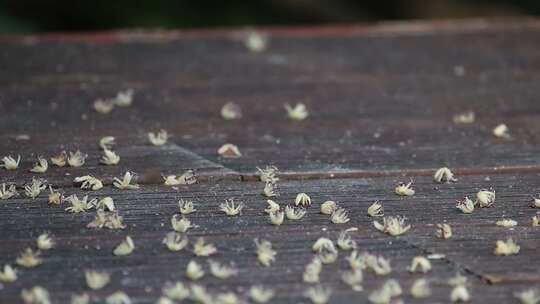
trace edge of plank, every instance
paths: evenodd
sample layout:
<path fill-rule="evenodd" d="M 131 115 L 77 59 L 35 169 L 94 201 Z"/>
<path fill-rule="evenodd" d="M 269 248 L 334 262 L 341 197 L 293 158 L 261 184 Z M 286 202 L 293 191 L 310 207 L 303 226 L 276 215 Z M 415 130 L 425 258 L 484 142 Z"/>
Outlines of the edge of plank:
<path fill-rule="evenodd" d="M 212 28 L 177 30 L 149 30 L 125 29 L 106 31 L 76 32 L 50 32 L 39 34 L 0 34 L 0 43 L 26 44 L 30 45 L 42 43 L 81 43 L 100 44 L 123 43 L 163 43 L 186 39 L 222 39 L 243 40 L 247 34 L 254 31 L 276 37 L 312 38 L 317 37 L 345 37 L 383 35 L 422 35 L 445 32 L 473 32 L 528 29 L 540 29 L 540 19 L 532 17 L 523 17 L 521 18 L 485 18 L 462 19 L 406 21 L 388 21 L 369 23 L 339 24 L 316 26 L 301 26 L 287 27 L 283 26 Z"/>

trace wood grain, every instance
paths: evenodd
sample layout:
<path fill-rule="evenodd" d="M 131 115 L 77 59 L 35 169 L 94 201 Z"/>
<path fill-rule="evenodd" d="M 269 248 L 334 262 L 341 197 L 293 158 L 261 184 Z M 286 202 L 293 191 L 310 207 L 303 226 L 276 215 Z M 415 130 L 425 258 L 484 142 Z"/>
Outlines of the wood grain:
<path fill-rule="evenodd" d="M 459 272 L 468 277 L 474 303 L 514 303 L 513 292 L 539 285 L 540 274 L 536 259 L 538 227 L 531 226 L 531 197 L 538 192 L 540 132 L 537 82 L 540 76 L 540 26 L 537 20 L 494 22 L 468 20 L 460 22 L 388 24 L 375 26 L 325 27 L 310 29 L 260 29 L 271 38 L 267 51 L 252 54 L 243 45 L 244 30 L 142 33 L 117 33 L 0 37 L 0 155 L 23 155 L 19 171 L 0 170 L 0 182 L 14 183 L 20 188 L 35 175 L 28 172 L 38 155 L 50 157 L 63 150 L 79 149 L 90 156 L 83 168 L 51 168 L 43 177 L 67 194 L 113 197 L 128 227 L 120 231 L 86 229 L 95 212 L 74 215 L 46 204 L 46 193 L 34 200 L 21 197 L 0 201 L 0 265 L 13 262 L 22 249 L 35 246 L 35 238 L 44 231 L 52 232 L 59 245 L 44 254 L 44 264 L 34 270 L 20 269 L 18 282 L 0 285 L 0 303 L 20 303 L 20 290 L 39 284 L 49 289 L 54 303 L 68 303 L 72 293 L 89 292 L 96 304 L 116 290 L 125 290 L 136 303 L 154 303 L 166 281 L 187 280 L 183 271 L 191 258 L 203 263 L 208 273 L 205 259 L 194 257 L 190 250 L 171 254 L 161 243 L 180 198 L 194 200 L 198 211 L 188 217 L 199 227 L 188 232 L 191 243 L 200 236 L 215 244 L 219 251 L 214 260 L 234 263 L 241 270 L 237 278 L 221 281 L 207 274 L 200 282 L 213 292 L 234 291 L 243 296 L 251 284 L 262 284 L 278 291 L 273 303 L 308 303 L 302 294 L 308 285 L 301 281 L 302 270 L 313 254 L 309 247 L 320 236 L 336 239 L 341 229 L 359 227 L 352 235 L 360 249 L 390 258 L 394 272 L 385 278 L 366 273 L 363 293 L 355 293 L 340 281 L 341 271 L 347 269 L 346 252 L 341 252 L 338 263 L 324 267 L 321 283 L 334 289 L 331 303 L 367 303 L 367 296 L 389 278 L 398 279 L 404 290 L 405 303 L 448 303 L 450 288 L 445 281 Z M 268 223 L 261 183 L 257 181 L 256 167 L 272 164 L 281 168 L 278 203 L 291 204 L 299 191 L 308 193 L 314 202 L 304 219 L 277 227 Z M 422 302 L 411 298 L 407 288 L 420 276 L 406 271 L 413 256 L 441 253 L 446 258 L 433 261 L 433 271 L 426 275 L 433 288 L 433 296 Z M 414 227 L 408 234 L 394 239 L 375 230 L 365 209 L 376 200 L 382 201 L 387 215 L 404 215 Z M 497 192 L 496 206 L 465 215 L 455 210 L 455 200 L 492 186 Z M 136 91 L 133 105 L 103 116 L 92 109 L 94 99 L 110 97 L 128 87 Z M 253 238 L 270 239 L 278 253 L 276 264 L 267 269 L 256 262 Z M 100 166 L 99 137 L 115 136 L 121 161 L 119 166 Z M 83 271 L 90 268 L 112 271 L 113 282 L 102 291 L 86 290 Z M 330 199 L 349 210 L 351 222 L 337 226 L 318 211 L 321 203 Z M 162 175 L 182 173 L 193 168 L 199 183 L 174 189 L 162 185 Z M 111 188 L 111 180 L 128 170 L 136 172 L 142 189 L 127 192 Z M 104 180 L 105 188 L 97 192 L 84 192 L 73 185 L 73 177 L 90 174 Z M 522 248 L 517 256 L 499 257 L 492 254 L 496 240 L 513 237 Z M 304 102 L 311 114 L 304 122 L 288 120 L 282 104 Z M 217 206 L 229 197 L 246 202 L 242 216 L 233 218 L 220 213 Z M 450 166 L 460 179 L 457 183 L 435 185 L 431 177 L 436 167 Z M 112 256 L 112 249 L 129 233 L 138 247 L 132 255 L 123 258 Z M 243 108 L 244 117 L 237 121 L 224 121 L 219 114 L 221 106 L 231 100 Z M 164 128 L 173 136 L 165 147 L 150 147 L 145 134 Z M 239 145 L 243 158 L 224 159 L 216 151 L 226 141 Z M 397 182 L 415 181 L 416 196 L 401 198 L 392 193 Z M 436 223 L 448 222 L 454 229 L 454 237 L 445 241 L 434 238 Z M 476 112 L 476 123 L 456 126 L 452 115 L 469 110 Z M 495 139 L 490 130 L 500 122 L 510 126 L 511 139 Z M 494 226 L 501 217 L 519 221 L 513 230 Z M 30 140 L 15 140 L 20 133 L 30 135 Z"/>

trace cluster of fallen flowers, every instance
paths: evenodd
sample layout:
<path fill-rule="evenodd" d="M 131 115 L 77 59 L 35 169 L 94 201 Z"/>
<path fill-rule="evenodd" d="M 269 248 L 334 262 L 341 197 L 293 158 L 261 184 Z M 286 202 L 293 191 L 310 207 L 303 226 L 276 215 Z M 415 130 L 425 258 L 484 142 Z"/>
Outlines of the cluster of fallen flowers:
<path fill-rule="evenodd" d="M 274 295 L 274 291 L 259 285 L 252 286 L 244 295 L 228 292 L 215 294 L 208 292 L 204 286 L 195 283 L 210 273 L 213 277 L 223 280 L 239 275 L 239 270 L 233 263 L 222 263 L 209 258 L 218 252 L 218 248 L 201 237 L 196 238 L 190 248 L 189 230 L 199 227 L 189 220 L 189 215 L 197 211 L 195 204 L 188 200 L 179 200 L 178 211 L 170 220 L 172 230 L 165 235 L 162 242 L 166 249 L 173 252 L 185 251 L 189 247 L 195 257 L 207 258 L 206 264 L 194 259 L 189 261 L 185 269 L 185 277 L 194 283 L 187 285 L 179 281 L 166 283 L 157 303 L 166 304 L 187 299 L 200 303 L 241 303 L 245 297 L 257 303 L 267 303 Z M 358 251 L 357 246 L 351 235 L 358 228 L 350 228 L 340 232 L 335 241 L 321 236 L 311 247 L 315 254 L 306 265 L 302 277 L 303 282 L 310 284 L 303 295 L 315 304 L 330 302 L 332 289 L 320 284 L 323 265 L 337 263 L 340 251 L 351 252 L 346 257 L 350 268 L 341 272 L 341 280 L 354 291 L 362 292 L 366 272 L 379 276 L 389 276 L 392 272 L 391 261 L 382 256 Z M 80 198 L 76 195 L 65 196 L 42 179 L 34 178 L 24 189 L 25 196 L 34 199 L 49 186 L 49 204 L 59 205 L 66 202 L 70 205 L 64 210 L 73 213 L 81 213 L 96 209 L 95 218 L 86 227 L 93 228 L 122 229 L 126 227 L 111 197 L 91 198 L 87 195 Z M 293 203 L 282 208 L 275 200 L 279 195 L 277 188 L 279 170 L 272 165 L 262 169 L 258 168 L 263 186 L 262 195 L 268 198 L 266 212 L 272 225 L 281 226 L 285 220 L 297 221 L 305 217 L 313 202 L 307 193 L 297 193 Z M 382 204 L 377 201 L 366 209 L 367 216 L 382 219 L 373 221 L 374 228 L 393 237 L 402 236 L 412 229 L 402 216 L 385 216 Z M 28 247 L 16 260 L 16 265 L 29 268 L 36 267 L 43 263 L 42 252 L 54 248 L 55 242 L 49 234 L 45 232 L 36 239 L 37 250 Z M 368 294 L 368 300 L 373 303 L 400 303 L 400 298 L 404 293 L 398 280 L 389 278 L 377 289 Z M 488 189 L 477 192 L 475 202 L 467 198 L 459 202 L 457 208 L 465 214 L 473 213 L 475 205 L 481 208 L 493 207 L 496 198 L 494 190 Z M 329 221 L 334 224 L 345 224 L 350 221 L 349 212 L 335 201 L 326 201 L 320 204 L 320 213 L 329 216 Z M 271 267 L 278 255 L 271 242 L 264 239 L 254 239 L 255 254 L 262 267 Z M 471 298 L 467 280 L 459 275 L 447 282 L 452 288 L 449 299 L 453 302 L 464 302 Z M 85 277 L 88 288 L 95 290 L 101 289 L 111 281 L 111 274 L 102 270 L 86 270 Z M 38 285 L 30 289 L 24 289 L 20 297 L 27 303 L 49 303 L 48 291 Z M 415 298 L 426 298 L 431 295 L 430 282 L 428 278 L 417 278 L 410 287 L 410 295 Z M 230 217 L 241 216 L 245 203 L 228 198 L 218 207 L 219 211 Z M 88 191 L 99 191 L 104 187 L 103 182 L 94 176 L 87 175 L 74 178 L 74 183 Z M 190 170 L 179 176 L 173 175 L 164 176 L 164 184 L 168 186 L 187 185 L 197 182 L 193 172 Z M 425 274 L 432 270 L 431 260 L 440 257 L 418 256 L 412 259 L 409 271 Z M 511 239 L 496 241 L 494 254 L 502 256 L 518 254 L 520 247 Z M 135 239 L 128 235 L 111 251 L 116 257 L 131 255 L 136 247 Z M 129 171 L 114 179 L 113 186 L 121 190 L 139 189 L 139 185 L 134 182 L 135 175 Z M 68 154 L 63 152 L 52 164 L 83 165 L 86 156 L 79 151 Z M 436 183 L 458 181 L 448 168 L 440 168 L 433 176 Z M 131 303 L 129 296 L 121 290 L 105 297 L 106 304 Z M 0 274 L 0 282 L 9 283 L 17 280 L 17 270 L 5 264 Z M 414 196 L 413 181 L 398 184 L 394 192 L 401 196 Z M 18 194 L 15 185 L 2 184 L 0 188 L 0 199 L 8 199 Z M 437 224 L 436 237 L 447 239 L 452 237 L 452 229 L 448 223 Z M 16 170 L 21 158 L 5 157 L 3 166 L 9 170 Z M 72 304 L 88 304 L 90 300 L 88 293 L 73 295 Z M 520 292 L 515 295 L 524 302 L 538 297 L 534 290 Z M 496 226 L 513 227 L 518 223 L 510 219 L 502 219 L 496 222 Z M 107 152 L 114 140 L 104 138 L 99 142 L 102 149 Z M 540 198 L 535 198 L 533 206 L 540 207 Z M 41 162 L 41 167 L 47 167 L 46 160 Z M 64 161 L 59 161 L 64 154 Z"/>

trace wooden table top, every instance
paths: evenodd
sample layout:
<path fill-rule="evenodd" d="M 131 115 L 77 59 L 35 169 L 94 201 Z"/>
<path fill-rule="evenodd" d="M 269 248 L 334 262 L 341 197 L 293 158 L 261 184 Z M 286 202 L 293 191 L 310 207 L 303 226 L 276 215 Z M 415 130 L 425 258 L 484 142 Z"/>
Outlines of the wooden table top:
<path fill-rule="evenodd" d="M 156 303 L 166 282 L 204 285 L 212 295 L 233 291 L 240 299 L 252 303 L 246 296 L 251 285 L 261 285 L 276 291 L 271 303 L 311 303 L 303 294 L 312 285 L 302 281 L 305 266 L 314 256 L 311 246 L 320 236 L 336 240 L 340 232 L 353 226 L 359 229 L 349 233 L 359 250 L 389 258 L 393 272 L 382 277 L 364 270 L 363 291 L 357 292 L 341 281 L 350 252 L 340 250 L 337 262 L 323 266 L 319 285 L 332 289 L 330 303 L 368 303 L 368 296 L 390 278 L 396 279 L 404 290 L 400 298 L 406 303 L 449 303 L 452 289 L 446 281 L 458 273 L 468 278 L 467 286 L 473 303 L 519 303 L 513 293 L 540 286 L 540 227 L 532 226 L 533 198 L 540 190 L 540 20 L 473 20 L 295 28 L 279 28 L 149 32 L 129 31 L 75 34 L 54 34 L 0 37 L 0 157 L 22 155 L 18 170 L 0 169 L 0 183 L 16 184 L 20 195 L 0 201 L 0 267 L 8 263 L 17 269 L 18 279 L 12 283 L 0 283 L 0 303 L 22 303 L 20 291 L 38 285 L 48 289 L 52 303 L 69 303 L 72 294 L 88 293 L 92 303 L 104 303 L 107 296 L 119 289 L 129 295 L 133 303 Z M 115 230 L 86 228 L 96 213 L 95 209 L 75 215 L 64 210 L 69 204 L 49 206 L 47 189 L 34 199 L 23 196 L 23 187 L 35 177 L 44 179 L 67 196 L 112 197 L 127 228 Z M 257 168 L 271 165 L 279 168 L 276 203 L 292 206 L 297 193 L 306 192 L 313 201 L 301 221 L 286 220 L 281 226 L 271 225 L 264 210 L 267 206 Z M 171 229 L 170 218 L 178 212 L 178 199 L 192 200 L 197 211 L 187 216 L 196 227 L 185 233 L 191 244 L 180 252 L 169 252 L 161 242 Z M 366 209 L 377 199 L 384 206 L 385 216 L 404 216 L 412 226 L 409 232 L 396 238 L 377 231 Z M 79 150 L 89 155 L 83 167 L 51 167 L 43 174 L 29 172 L 39 155 L 49 158 L 64 150 Z M 53 249 L 42 252 L 43 264 L 34 268 L 19 267 L 14 261 L 26 247 L 36 248 L 36 237 L 48 231 L 57 243 Z M 455 202 L 489 187 L 496 191 L 496 203 L 490 208 L 477 208 L 471 215 L 458 212 Z M 95 99 L 112 97 L 125 89 L 134 89 L 133 104 L 102 115 L 94 110 Z M 104 136 L 115 136 L 114 151 L 122 158 L 117 166 L 99 164 L 102 152 L 97 142 Z M 320 205 L 330 199 L 349 212 L 350 222 L 334 225 L 320 210 Z M 262 267 L 255 253 L 254 238 L 270 240 L 277 254 L 271 267 Z M 112 281 L 100 291 L 87 288 L 83 272 L 90 268 L 110 272 Z M 207 259 L 234 264 L 239 275 L 223 280 L 211 276 Z M 173 187 L 164 185 L 162 175 L 180 174 L 192 168 L 198 183 Z M 413 257 L 440 254 L 441 258 L 431 260 L 432 270 L 424 275 L 407 271 Z M 136 172 L 139 190 L 120 190 L 113 187 L 112 180 L 128 171 Z M 512 237 L 521 248 L 517 255 L 497 256 L 493 253 L 496 241 Z M 217 253 L 209 258 L 193 256 L 192 246 L 200 236 L 217 247 Z M 408 290 L 418 278 L 427 278 L 433 295 L 425 299 L 414 299 Z M 104 187 L 97 191 L 81 190 L 72 180 L 87 174 L 102 179 Z M 310 115 L 303 122 L 289 119 L 283 106 L 287 104 L 305 103 Z M 230 217 L 219 211 L 219 205 L 231 197 L 245 204 L 240 216 Z M 190 259 L 201 263 L 207 275 L 194 283 L 186 278 L 185 271 Z M 134 239 L 136 249 L 129 256 L 115 257 L 111 251 L 128 235 Z M 243 115 L 239 120 L 224 120 L 219 111 L 227 101 L 240 105 Z M 433 181 L 434 171 L 447 166 L 456 174 L 458 182 L 438 184 Z M 158 147 L 148 144 L 147 133 L 162 129 L 171 134 L 167 144 Z M 246 47 L 245 39 L 255 32 L 266 40 L 266 49 L 256 52 Z M 237 145 L 243 156 L 225 159 L 216 152 L 225 142 Z M 396 183 L 414 181 L 415 195 L 402 198 L 393 193 Z M 450 223 L 454 235 L 446 241 L 435 237 L 436 223 Z M 454 122 L 454 115 L 474 111 L 476 121 L 466 124 Z M 498 124 L 508 125 L 510 138 L 498 138 L 491 133 Z M 514 228 L 498 227 L 495 222 L 504 218 L 518 221 Z"/>

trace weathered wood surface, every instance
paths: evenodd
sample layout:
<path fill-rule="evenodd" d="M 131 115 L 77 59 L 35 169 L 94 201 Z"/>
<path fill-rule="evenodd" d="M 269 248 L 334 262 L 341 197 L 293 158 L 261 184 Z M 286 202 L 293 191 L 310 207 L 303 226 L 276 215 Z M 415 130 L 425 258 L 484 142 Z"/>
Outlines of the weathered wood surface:
<path fill-rule="evenodd" d="M 360 231 L 351 233 L 361 250 L 384 255 L 392 261 L 394 272 L 385 278 L 366 273 L 363 293 L 354 293 L 340 281 L 340 270 L 346 269 L 345 252 L 340 253 L 339 263 L 324 268 L 321 283 L 335 290 L 330 303 L 366 303 L 368 294 L 390 277 L 402 282 L 405 303 L 448 303 L 450 288 L 444 281 L 459 272 L 469 277 L 474 303 L 513 302 L 512 292 L 540 285 L 540 266 L 537 261 L 538 227 L 531 227 L 531 196 L 539 191 L 539 138 L 540 22 L 532 20 L 519 22 L 382 25 L 372 27 L 266 30 L 271 40 L 266 52 L 250 53 L 241 42 L 246 31 L 137 34 L 129 33 L 74 36 L 2 37 L 0 55 L 0 156 L 22 154 L 23 161 L 18 171 L 0 171 L 0 182 L 27 183 L 35 174 L 28 173 L 37 155 L 51 156 L 65 149 L 89 153 L 87 164 L 81 168 L 51 168 L 42 176 L 68 194 L 84 194 L 71 183 L 75 176 L 91 174 L 104 179 L 107 185 L 101 191 L 86 193 L 93 197 L 112 195 L 128 227 L 121 231 L 85 229 L 95 212 L 75 216 L 47 205 L 45 193 L 35 200 L 20 197 L 0 202 L 0 265 L 10 263 L 44 231 L 50 231 L 58 241 L 57 248 L 44 253 L 45 263 L 36 269 L 21 269 L 18 281 L 0 288 L 0 303 L 18 303 L 21 289 L 40 284 L 49 290 L 55 303 L 68 303 L 71 293 L 89 292 L 98 304 L 105 296 L 121 288 L 137 303 L 154 303 L 165 281 L 186 280 L 184 270 L 193 255 L 189 250 L 171 254 L 161 244 L 179 198 L 194 199 L 198 211 L 189 217 L 200 227 L 187 233 L 191 241 L 202 235 L 218 247 L 217 261 L 232 261 L 241 269 L 238 277 L 223 282 L 208 275 L 199 282 L 215 292 L 233 290 L 243 295 L 251 284 L 260 283 L 278 291 L 274 303 L 305 303 L 301 273 L 312 255 L 310 245 L 320 236 L 336 238 L 340 230 L 357 226 Z M 261 183 L 255 179 L 256 167 L 274 164 L 282 170 L 278 202 L 289 205 L 298 191 L 311 194 L 314 203 L 303 220 L 276 227 L 268 223 Z M 441 252 L 447 258 L 433 262 L 434 270 L 425 276 L 432 282 L 433 296 L 423 302 L 412 299 L 407 291 L 414 279 L 421 277 L 406 270 L 413 256 Z M 407 234 L 395 239 L 375 230 L 365 210 L 375 200 L 381 200 L 388 215 L 405 215 L 414 228 Z M 496 205 L 465 216 L 455 209 L 455 200 L 492 186 L 498 192 Z M 95 98 L 110 97 L 125 88 L 135 88 L 134 104 L 103 116 L 91 108 Z M 336 226 L 318 212 L 321 202 L 332 198 L 350 211 L 351 223 Z M 119 166 L 99 166 L 99 137 L 115 135 L 121 160 Z M 88 268 L 107 269 L 113 273 L 112 283 L 103 290 L 91 293 L 85 286 L 83 271 Z M 268 269 L 257 264 L 253 241 L 257 237 L 271 240 L 278 253 L 276 264 Z M 181 187 L 177 191 L 162 185 L 161 174 L 180 174 L 194 168 L 200 183 Z M 110 186 L 111 179 L 128 170 L 138 172 L 141 190 L 119 191 Z M 522 248 L 519 255 L 507 257 L 493 256 L 494 241 L 512 236 Z M 247 202 L 241 217 L 229 218 L 218 211 L 218 204 L 231 197 Z M 439 186 L 431 181 L 433 170 L 445 164 L 455 169 L 460 181 Z M 282 104 L 304 102 L 311 113 L 306 121 L 294 122 L 287 119 Z M 225 122 L 218 113 L 222 105 L 230 100 L 242 105 L 244 119 Z M 132 255 L 121 258 L 111 255 L 113 247 L 129 233 L 138 247 Z M 174 137 L 163 147 L 148 146 L 146 132 L 167 129 Z M 414 179 L 417 195 L 401 199 L 392 193 L 396 182 Z M 239 145 L 244 157 L 225 160 L 215 152 L 226 141 Z M 435 224 L 444 222 L 454 226 L 454 238 L 444 241 L 435 238 Z M 472 109 L 478 117 L 473 125 L 455 125 L 451 116 Z M 508 140 L 493 137 L 490 130 L 500 122 L 509 125 L 512 137 Z M 515 219 L 520 224 L 512 230 L 495 226 L 495 221 L 504 217 Z M 30 141 L 14 140 L 19 134 L 30 134 Z M 457 65 L 466 69 L 463 75 L 454 73 Z"/>

